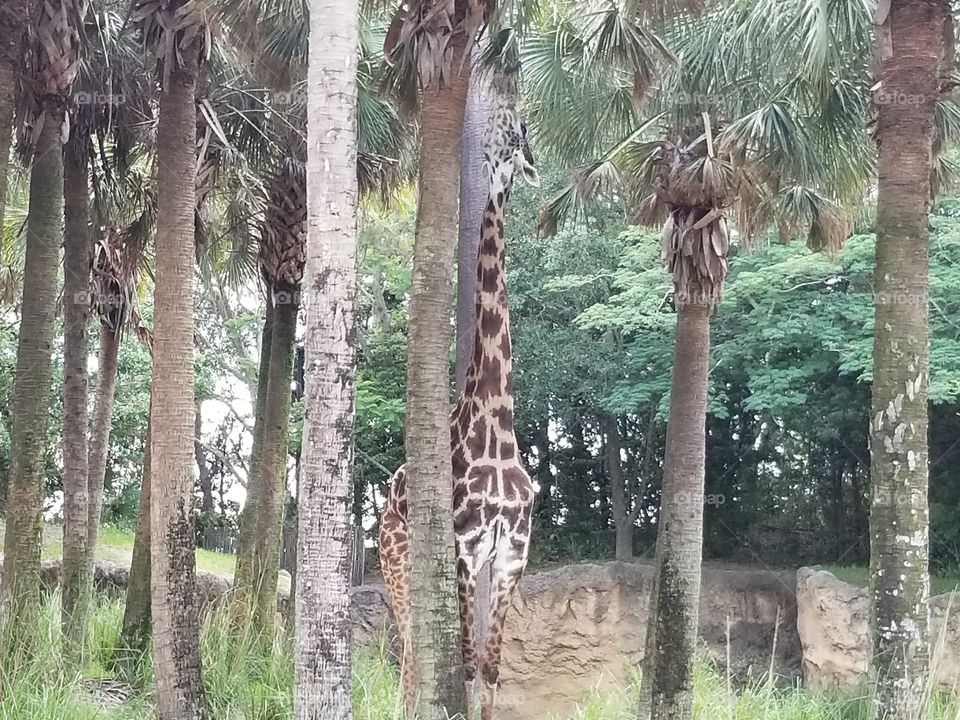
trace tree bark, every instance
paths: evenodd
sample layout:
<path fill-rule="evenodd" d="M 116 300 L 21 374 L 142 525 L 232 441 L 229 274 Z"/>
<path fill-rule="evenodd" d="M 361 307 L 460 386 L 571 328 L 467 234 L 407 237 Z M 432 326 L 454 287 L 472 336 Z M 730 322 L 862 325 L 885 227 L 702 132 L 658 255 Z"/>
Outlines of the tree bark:
<path fill-rule="evenodd" d="M 664 464 L 661 507 L 656 548 L 656 580 L 651 606 L 640 716 L 660 720 L 689 720 L 692 716 L 693 667 L 697 635 L 702 550 L 705 455 L 705 420 L 709 372 L 709 307 L 699 304 L 685 304 L 678 309 L 672 380 Z"/>
<path fill-rule="evenodd" d="M 255 599 L 253 619 L 256 625 L 268 632 L 273 626 L 276 613 L 283 498 L 286 479 L 288 436 L 291 395 L 291 382 L 298 308 L 298 291 L 287 293 L 277 293 L 275 300 L 268 379 L 263 421 L 263 433 L 257 525 L 252 552 L 252 585 Z"/>
<path fill-rule="evenodd" d="M 87 529 L 88 535 L 87 544 L 91 558 L 95 555 L 103 504 L 106 467 L 108 460 L 113 408 L 116 386 L 119 350 L 121 339 L 119 329 L 116 333 L 105 323 L 101 323 L 98 356 L 98 375 L 89 443 L 88 467 L 89 517 Z"/>
<path fill-rule="evenodd" d="M 88 534 L 89 515 L 87 425 L 88 376 L 87 372 L 91 243 L 89 219 L 89 183 L 86 144 L 70 142 L 82 146 L 68 149 L 64 173 L 65 238 L 64 245 L 64 336 L 63 487 L 64 494 L 63 511 L 62 621 L 66 653 L 76 662 L 82 661 L 87 616 L 93 572 L 93 558 L 89 551 Z"/>
<path fill-rule="evenodd" d="M 944 28 L 951 15 L 948 0 L 892 0 L 888 16 L 877 31 L 892 50 L 881 61 L 882 94 L 890 101 L 879 104 L 879 172 L 875 282 L 875 333 L 873 355 L 872 411 L 869 432 L 871 456 L 871 618 L 875 683 L 874 718 L 888 720 L 913 720 L 925 716 L 925 692 L 929 683 L 928 471 L 927 396 L 929 377 L 928 306 L 928 221 L 934 106 L 939 93 L 939 72 L 944 53 Z"/>
<path fill-rule="evenodd" d="M 606 460 L 608 476 L 610 481 L 611 508 L 615 531 L 615 560 L 628 561 L 633 558 L 633 521 L 628 504 L 629 497 L 626 489 L 622 465 L 620 433 L 616 416 L 608 416 L 604 419 Z"/>
<path fill-rule="evenodd" d="M 193 487 L 194 341 L 193 299 L 195 184 L 183 180 L 193 177 L 196 161 L 196 120 L 195 97 L 198 58 L 196 44 L 179 50 L 180 66 L 172 70 L 161 96 L 158 129 L 158 203 L 156 241 L 155 307 L 151 427 L 163 429 L 151 435 L 151 480 L 156 486 L 151 494 L 151 593 L 157 709 L 160 720 L 206 720 L 208 713 L 201 672 L 192 508 Z"/>
<path fill-rule="evenodd" d="M 483 168 L 484 158 L 483 139 L 488 120 L 493 108 L 493 87 L 484 74 L 478 72 L 471 74 L 465 112 L 461 153 L 459 210 L 460 214 L 457 251 L 456 355 L 456 389 L 459 394 L 464 391 L 466 372 L 472 357 L 475 334 L 477 298 L 476 292 L 478 252 L 482 217 L 488 198 L 488 183 Z"/>
<path fill-rule="evenodd" d="M 253 554 L 260 506 L 262 453 L 264 433 L 264 413 L 266 402 L 274 320 L 272 293 L 268 291 L 266 295 L 265 316 L 262 330 L 255 413 L 255 420 L 244 504 L 240 517 L 238 543 L 231 606 L 235 622 L 243 623 L 250 621 L 250 607 L 253 591 Z"/>
<path fill-rule="evenodd" d="M 20 64 L 22 37 L 25 30 L 28 16 L 26 0 L 5 0 L 0 6 L 0 228 L 4 227 L 10 151 L 13 134 L 16 106 L 16 88 Z"/>
<path fill-rule="evenodd" d="M 459 628 L 452 509 L 452 475 L 449 422 L 449 371 L 447 361 L 450 344 L 449 310 L 452 299 L 453 239 L 457 232 L 459 167 L 466 97 L 469 83 L 469 63 L 463 63 L 464 38 L 457 36 L 451 40 L 452 53 L 450 83 L 446 87 L 425 89 L 422 96 L 419 193 L 410 300 L 407 359 L 408 377 L 406 428 L 408 515 L 411 564 L 410 586 L 415 674 L 419 683 L 418 715 L 423 720 L 443 720 L 458 713 L 467 714 Z"/>
<path fill-rule="evenodd" d="M 151 481 L 151 451 L 152 425 L 148 422 L 143 461 L 138 515 L 121 632 L 121 647 L 129 677 L 137 677 L 136 668 L 148 649 L 150 636 L 151 602 L 150 598 L 151 566 L 150 533 Z"/>
<path fill-rule="evenodd" d="M 52 346 L 54 337 L 59 251 L 62 238 L 63 206 L 63 171 L 61 129 L 64 117 L 64 107 L 55 100 L 47 100 L 43 125 L 34 155 L 31 175 L 27 240 L 24 276 L 30 280 L 24 284 L 12 410 L 11 465 L 9 485 L 9 506 L 17 510 L 8 514 L 5 532 L 5 555 L 2 582 L 2 613 L 9 621 L 7 638 L 19 654 L 29 656 L 36 628 L 39 609 L 39 588 L 42 494 L 52 378 Z"/>
<path fill-rule="evenodd" d="M 352 715 L 352 685 L 348 589 L 350 565 L 356 331 L 353 313 L 356 279 L 357 212 L 358 192 L 356 173 L 357 140 L 356 131 L 358 12 L 357 0 L 312 0 L 308 92 L 308 236 L 305 286 L 310 294 L 305 341 L 305 415 L 298 499 L 298 565 L 296 588 L 295 634 L 296 638 L 294 717 L 298 720 L 349 720 Z"/>
<path fill-rule="evenodd" d="M 465 110 L 461 152 L 458 246 L 457 254 L 456 349 L 456 390 L 459 395 L 464 391 L 467 371 L 474 352 L 477 305 L 477 269 L 482 216 L 488 200 L 489 184 L 484 169 L 484 149 L 483 144 L 486 127 L 494 106 L 494 88 L 487 76 L 480 72 L 473 72 L 470 77 Z M 478 574 L 474 597 L 474 607 L 484 609 L 489 608 L 492 580 L 492 566 Z M 490 613 L 482 611 L 475 613 L 475 640 L 478 654 L 483 652 Z"/>

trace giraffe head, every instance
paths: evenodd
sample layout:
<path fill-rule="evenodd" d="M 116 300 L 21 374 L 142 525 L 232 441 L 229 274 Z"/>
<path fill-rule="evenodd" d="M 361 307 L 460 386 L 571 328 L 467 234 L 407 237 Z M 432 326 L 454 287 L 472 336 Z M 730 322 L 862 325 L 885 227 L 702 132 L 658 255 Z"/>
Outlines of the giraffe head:
<path fill-rule="evenodd" d="M 526 182 L 535 187 L 539 186 L 540 180 L 529 144 L 526 125 L 522 121 L 514 108 L 509 105 L 502 105 L 496 109 L 489 119 L 484 145 L 485 165 L 488 172 L 491 198 L 502 192 L 508 195 L 512 185 L 514 173 L 518 170 Z"/>

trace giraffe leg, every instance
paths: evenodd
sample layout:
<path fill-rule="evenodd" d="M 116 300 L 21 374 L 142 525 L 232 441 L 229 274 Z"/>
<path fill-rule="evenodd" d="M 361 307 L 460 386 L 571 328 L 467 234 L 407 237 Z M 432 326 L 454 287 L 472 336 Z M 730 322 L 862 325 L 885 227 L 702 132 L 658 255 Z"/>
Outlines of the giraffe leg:
<path fill-rule="evenodd" d="M 405 698 L 406 717 L 412 720 L 415 704 L 416 677 L 412 651 L 412 622 L 409 589 L 410 565 L 406 527 L 392 527 L 390 533 L 381 532 L 380 542 L 381 564 L 390 602 L 397 624 L 401 647 L 400 660 L 400 669 Z"/>
<path fill-rule="evenodd" d="M 491 594 L 490 617 L 481 660 L 481 670 L 484 682 L 484 691 L 481 703 L 481 720 L 492 720 L 497 691 L 499 684 L 499 669 L 501 656 L 504 622 L 514 594 L 518 586 L 526 564 L 529 536 L 525 536 L 504 532 L 499 539 L 495 548 L 492 568 L 493 576 Z"/>
<path fill-rule="evenodd" d="M 475 594 L 479 573 L 484 566 L 492 550 L 492 540 L 489 533 L 482 530 L 480 536 L 471 538 L 469 542 L 457 540 L 457 563 L 462 652 L 464 665 L 467 703 L 467 720 L 472 720 L 474 713 L 474 703 L 475 681 L 479 665 L 479 657 L 475 623 L 476 613 Z"/>

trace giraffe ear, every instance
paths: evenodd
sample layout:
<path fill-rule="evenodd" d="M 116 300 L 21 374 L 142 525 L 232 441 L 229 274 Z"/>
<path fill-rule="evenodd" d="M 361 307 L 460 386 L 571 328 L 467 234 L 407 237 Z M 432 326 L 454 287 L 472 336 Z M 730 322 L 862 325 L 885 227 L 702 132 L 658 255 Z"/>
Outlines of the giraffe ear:
<path fill-rule="evenodd" d="M 539 174 L 534 165 L 528 160 L 523 151 L 517 150 L 514 154 L 514 160 L 515 168 L 520 170 L 526 183 L 534 187 L 540 187 L 540 179 Z"/>

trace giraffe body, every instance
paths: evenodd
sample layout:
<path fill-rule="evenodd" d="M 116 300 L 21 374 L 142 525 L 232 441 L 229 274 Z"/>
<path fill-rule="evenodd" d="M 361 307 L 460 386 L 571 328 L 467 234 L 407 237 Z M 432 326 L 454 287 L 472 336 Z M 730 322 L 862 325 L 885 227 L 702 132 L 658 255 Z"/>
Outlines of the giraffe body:
<path fill-rule="evenodd" d="M 482 679 L 481 720 L 491 720 L 498 683 L 504 621 L 527 561 L 535 490 L 520 459 L 514 429 L 511 343 L 506 291 L 504 217 L 515 170 L 520 170 L 530 184 L 540 183 L 526 139 L 526 132 L 511 103 L 515 93 L 506 92 L 499 95 L 504 99 L 490 117 L 485 139 L 485 165 L 489 184 L 488 201 L 483 215 L 477 267 L 477 297 L 474 350 L 464 387 L 451 412 L 450 431 L 453 479 L 453 509 L 462 645 L 471 713 L 473 686 L 478 673 Z M 381 518 L 379 541 L 381 564 L 403 646 L 402 669 L 408 717 L 412 718 L 415 702 L 414 662 L 410 653 L 412 628 L 410 613 L 406 483 L 404 466 L 393 475 L 388 502 Z M 474 595 L 480 571 L 490 561 L 492 570 L 490 609 L 475 609 Z M 475 612 L 489 611 L 488 629 L 481 653 L 477 653 L 474 628 Z"/>

